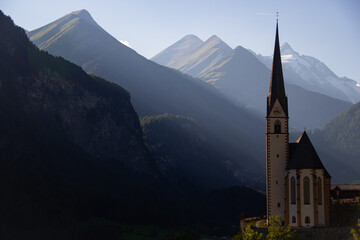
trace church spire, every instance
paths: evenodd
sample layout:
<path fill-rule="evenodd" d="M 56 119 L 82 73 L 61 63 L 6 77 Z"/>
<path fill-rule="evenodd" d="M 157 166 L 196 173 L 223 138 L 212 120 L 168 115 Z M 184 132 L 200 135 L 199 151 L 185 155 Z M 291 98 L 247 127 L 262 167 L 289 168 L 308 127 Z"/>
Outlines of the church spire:
<path fill-rule="evenodd" d="M 278 24 L 277 22 L 276 29 L 276 34 L 274 51 L 271 78 L 270 86 L 267 105 L 267 116 L 269 116 L 270 112 L 272 109 L 275 103 L 276 99 L 278 99 L 286 115 L 287 116 L 288 116 L 288 112 L 287 99 L 285 92 L 284 82 L 282 68 L 281 57 L 279 41 L 278 28 Z"/>

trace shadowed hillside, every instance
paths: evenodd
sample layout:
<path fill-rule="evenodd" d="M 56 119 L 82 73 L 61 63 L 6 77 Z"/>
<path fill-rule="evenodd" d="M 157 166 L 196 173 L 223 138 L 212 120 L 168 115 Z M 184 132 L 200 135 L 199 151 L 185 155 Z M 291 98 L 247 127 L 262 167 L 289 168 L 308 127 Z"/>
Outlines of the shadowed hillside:
<path fill-rule="evenodd" d="M 192 119 L 173 115 L 165 114 L 156 116 L 144 117 L 140 120 L 143 128 L 145 140 L 150 151 L 153 155 L 160 170 L 163 174 L 168 175 L 180 182 L 183 181 L 189 181 L 203 189 L 210 190 L 218 187 L 236 185 L 238 181 L 232 174 L 230 162 L 225 165 L 217 160 L 226 158 L 214 150 L 210 141 L 200 126 Z M 239 168 L 237 166 L 232 168 Z"/>
<path fill-rule="evenodd" d="M 322 130 L 313 131 L 314 143 L 319 150 L 319 154 L 323 156 L 323 158 L 328 159 L 330 166 L 329 170 L 335 180 L 336 183 L 340 183 L 347 182 L 351 183 L 360 182 L 360 162 L 359 164 L 360 155 L 360 103 L 355 104 L 338 116 L 330 121 Z M 339 164 L 339 160 L 341 160 L 341 165 Z"/>
<path fill-rule="evenodd" d="M 129 222 L 156 222 L 163 213 L 160 207 L 166 206 L 170 192 L 165 189 L 175 189 L 162 184 L 156 178 L 159 173 L 145 146 L 138 118 L 130 102 L 129 93 L 122 88 L 101 78 L 87 75 L 81 68 L 61 58 L 56 58 L 39 50 L 30 42 L 22 29 L 14 26 L 10 18 L 5 16 L 0 12 L 0 114 L 0 150 L 1 168 L 0 231 L 1 236 L 13 236 L 13 239 L 25 237 L 31 238 L 37 234 L 72 234 L 79 222 L 91 217 L 104 217 Z M 161 194 L 168 192 L 166 198 Z"/>
<path fill-rule="evenodd" d="M 251 184 L 257 186 L 263 186 L 264 172 L 264 165 L 262 160 L 264 155 L 263 140 L 263 119 L 257 118 L 248 110 L 236 106 L 214 88 L 208 84 L 172 69 L 166 68 L 144 58 L 131 49 L 123 45 L 96 24 L 87 11 L 82 10 L 67 15 L 39 29 L 29 32 L 28 36 L 37 46 L 55 55 L 61 56 L 83 67 L 85 71 L 93 73 L 119 84 L 124 87 L 131 93 L 133 105 L 140 116 L 162 114 L 167 113 L 177 115 L 188 116 L 194 119 L 200 124 L 212 143 L 212 146 L 226 159 L 218 159 L 223 163 L 232 161 L 234 176 L 239 176 L 238 180 L 242 184 Z"/>
<path fill-rule="evenodd" d="M 207 223 L 208 209 L 208 194 L 188 179 L 194 180 L 187 176 L 180 183 L 176 178 L 163 173 L 147 149 L 137 115 L 131 105 L 129 93 L 117 85 L 95 76 L 86 74 L 81 68 L 59 57 L 55 57 L 38 49 L 27 39 L 24 30 L 14 25 L 11 19 L 0 12 L 0 67 L 0 186 L 0 237 L 6 239 L 83 239 L 122 238 L 124 231 L 120 223 L 133 224 L 150 224 L 176 227 Z M 248 215 L 254 214 L 251 198 L 246 200 L 239 210 Z M 253 193 L 256 201 L 264 197 L 256 191 L 246 188 L 241 188 L 235 193 L 241 195 Z M 232 222 L 231 212 L 223 212 L 227 222 Z M 198 141 L 190 142 L 186 147 L 196 146 Z M 224 204 L 221 200 L 215 204 Z M 213 209 L 218 207 L 212 204 Z"/>

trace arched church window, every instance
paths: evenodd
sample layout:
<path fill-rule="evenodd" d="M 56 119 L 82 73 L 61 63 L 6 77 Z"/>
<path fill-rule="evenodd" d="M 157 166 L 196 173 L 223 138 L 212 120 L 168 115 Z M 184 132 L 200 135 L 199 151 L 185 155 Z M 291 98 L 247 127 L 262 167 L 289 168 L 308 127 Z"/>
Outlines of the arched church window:
<path fill-rule="evenodd" d="M 292 223 L 296 223 L 296 217 L 294 216 L 292 216 Z"/>
<path fill-rule="evenodd" d="M 275 128 L 275 133 L 281 133 L 281 125 L 280 121 L 276 121 L 274 126 Z"/>
<path fill-rule="evenodd" d="M 306 224 L 310 224 L 310 217 L 308 216 L 305 217 L 305 222 Z"/>
<path fill-rule="evenodd" d="M 303 181 L 304 185 L 304 204 L 310 204 L 310 181 L 308 177 L 305 177 Z"/>
<path fill-rule="evenodd" d="M 295 204 L 296 202 L 296 192 L 295 183 L 295 179 L 293 176 L 291 179 L 291 204 Z"/>
<path fill-rule="evenodd" d="M 320 176 L 318 179 L 318 204 L 321 205 L 322 203 L 322 182 Z"/>

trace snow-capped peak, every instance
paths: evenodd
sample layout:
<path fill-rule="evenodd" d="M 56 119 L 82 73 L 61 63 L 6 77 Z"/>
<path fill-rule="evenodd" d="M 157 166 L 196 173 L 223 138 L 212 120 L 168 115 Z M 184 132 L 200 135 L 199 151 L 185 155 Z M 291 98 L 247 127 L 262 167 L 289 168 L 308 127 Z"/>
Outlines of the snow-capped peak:
<path fill-rule="evenodd" d="M 290 51 L 294 52 L 294 51 L 290 45 L 286 42 L 281 46 L 281 51 Z"/>
<path fill-rule="evenodd" d="M 301 55 L 292 49 L 290 45 L 286 41 L 281 47 L 283 67 L 287 75 L 297 75 L 303 81 L 292 81 L 292 83 L 301 86 L 310 90 L 314 91 L 347 101 L 356 102 L 360 99 L 360 91 L 355 85 L 353 80 L 347 81 L 338 77 L 323 63 L 317 59 L 313 57 Z"/>

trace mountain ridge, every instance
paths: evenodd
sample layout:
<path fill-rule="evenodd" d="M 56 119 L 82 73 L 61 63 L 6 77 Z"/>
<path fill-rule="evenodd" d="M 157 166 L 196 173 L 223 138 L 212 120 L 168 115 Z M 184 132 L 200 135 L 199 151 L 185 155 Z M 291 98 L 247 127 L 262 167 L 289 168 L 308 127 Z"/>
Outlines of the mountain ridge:
<path fill-rule="evenodd" d="M 172 61 L 163 61 L 161 58 L 163 52 L 156 55 L 151 60 L 160 64 L 173 68 L 178 69 L 183 72 L 191 75 L 197 77 L 202 74 L 203 74 L 209 69 L 214 66 L 225 56 L 233 50 L 216 35 L 213 35 L 204 42 L 196 47 L 192 48 L 187 48 L 186 51 L 181 58 L 177 58 L 176 56 L 172 56 Z M 171 49 L 175 46 L 171 45 L 168 49 Z"/>
<path fill-rule="evenodd" d="M 156 61 L 163 63 L 172 64 L 172 60 L 173 58 L 177 59 L 188 56 L 186 55 L 199 47 L 203 42 L 201 39 L 196 36 L 192 34 L 189 34 L 184 37 L 173 44 L 171 48 L 168 48 L 159 53 L 153 57 L 151 58 L 155 59 L 159 59 Z M 163 64 L 161 65 L 165 65 L 167 64 Z"/>
<path fill-rule="evenodd" d="M 292 48 L 286 41 L 281 47 L 283 67 L 284 73 L 288 76 L 287 80 L 291 83 L 302 87 L 308 90 L 327 95 L 331 97 L 354 103 L 360 101 L 360 87 L 357 87 L 357 82 L 349 79 L 345 80 L 339 77 L 333 72 L 321 61 L 311 56 L 301 55 Z M 257 57 L 261 61 L 271 70 L 271 57 L 263 56 L 259 54 Z"/>
<path fill-rule="evenodd" d="M 258 178 L 254 183 L 258 186 L 262 185 L 262 176 L 255 168 L 264 169 L 257 159 L 261 159 L 261 150 L 249 153 L 248 149 L 258 148 L 257 140 L 261 135 L 258 127 L 249 126 L 253 131 L 251 135 L 242 127 L 245 122 L 251 122 L 255 125 L 260 125 L 262 121 L 251 112 L 232 103 L 216 89 L 204 82 L 193 78 L 178 71 L 164 67 L 144 58 L 121 44 L 109 34 L 104 31 L 100 31 L 83 22 L 78 22 L 73 31 L 66 34 L 42 50 L 61 56 L 83 67 L 86 71 L 103 77 L 119 84 L 129 91 L 132 96 L 132 102 L 139 116 L 156 115 L 165 113 L 193 117 L 203 128 L 207 134 L 213 147 L 224 153 L 224 157 L 232 163 L 233 174 L 237 175 L 241 184 L 247 184 L 243 180 L 247 178 L 251 179 Z M 30 39 L 40 47 L 42 43 L 33 38 L 34 34 L 29 32 Z M 247 166 L 246 161 L 254 161 L 254 166 Z M 40 31 L 47 31 L 43 26 Z"/>
<path fill-rule="evenodd" d="M 184 63 L 173 64 L 170 66 L 189 74 L 213 85 L 236 104 L 257 110 L 259 115 L 264 112 L 265 106 L 265 101 L 269 87 L 270 71 L 272 61 L 269 57 L 264 61 L 252 51 L 239 46 L 227 54 L 223 55 L 214 62 L 212 58 L 204 59 L 194 58 L 191 67 L 198 66 L 197 72 L 190 71 L 184 67 L 178 67 Z M 296 76 L 295 72 L 289 76 L 285 74 L 285 84 L 290 89 L 289 94 L 289 106 L 292 110 L 290 113 L 291 126 L 299 129 L 308 128 L 321 128 L 331 119 L 349 107 L 351 103 L 325 95 L 324 93 L 318 93 L 311 90 L 304 89 L 300 84 L 292 84 L 302 78 Z M 306 108 L 301 102 L 305 99 L 311 97 L 313 103 Z M 208 52 L 216 52 L 217 48 L 212 49 L 213 46 L 209 45 Z M 323 107 L 327 104 L 332 105 L 332 109 Z M 292 48 L 287 42 L 284 46 L 288 49 Z M 308 118 L 308 114 L 315 114 L 313 118 Z M 190 56 L 196 55 L 197 50 Z M 173 61 L 177 60 L 174 57 Z"/>

